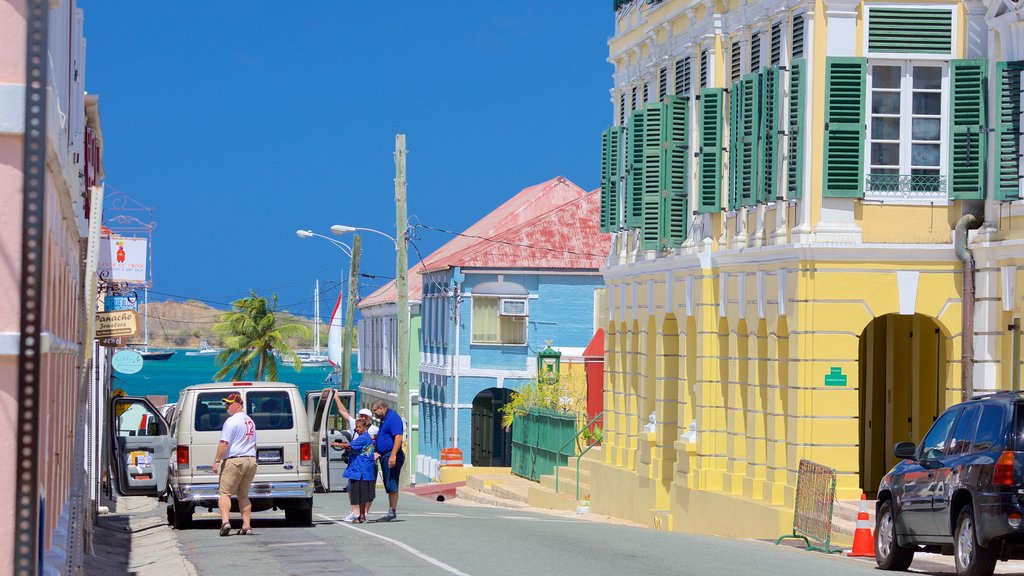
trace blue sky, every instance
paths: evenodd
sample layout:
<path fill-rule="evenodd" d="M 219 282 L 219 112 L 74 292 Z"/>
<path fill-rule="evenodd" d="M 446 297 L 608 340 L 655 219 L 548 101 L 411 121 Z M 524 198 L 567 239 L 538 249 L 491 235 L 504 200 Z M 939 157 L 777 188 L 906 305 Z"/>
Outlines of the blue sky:
<path fill-rule="evenodd" d="M 409 220 L 460 232 L 525 187 L 562 175 L 589 191 L 600 185 L 600 133 L 612 120 L 607 40 L 614 26 L 610 0 L 424 1 L 420 0 L 273 2 L 263 0 L 199 1 L 78 0 L 85 13 L 88 92 L 99 94 L 105 146 L 106 184 L 155 209 L 152 300 L 194 298 L 221 305 L 255 290 L 263 296 L 276 292 L 285 309 L 311 315 L 313 280 L 334 281 L 349 260 L 321 238 L 298 239 L 293 232 L 301 227 L 329 236 L 332 223 L 375 228 L 394 234 L 394 134 L 406 133 Z M 394 277 L 394 248 L 385 238 L 363 235 L 362 272 Z M 416 245 L 425 257 L 451 236 L 420 228 Z M 362 296 L 386 280 L 363 279 Z"/>

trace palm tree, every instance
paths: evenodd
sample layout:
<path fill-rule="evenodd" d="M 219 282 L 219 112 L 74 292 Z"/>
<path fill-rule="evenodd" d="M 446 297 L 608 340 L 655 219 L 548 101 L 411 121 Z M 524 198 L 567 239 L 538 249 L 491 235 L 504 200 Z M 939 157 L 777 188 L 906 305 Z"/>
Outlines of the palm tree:
<path fill-rule="evenodd" d="M 309 338 L 310 332 L 309 327 L 296 323 L 278 325 L 276 320 L 277 298 L 276 293 L 268 307 L 268 300 L 251 291 L 249 297 L 232 302 L 233 310 L 222 313 L 212 329 L 223 339 L 224 349 L 218 354 L 216 361 L 221 367 L 214 376 L 214 380 L 223 380 L 230 374 L 233 380 L 246 379 L 251 369 L 255 370 L 254 380 L 277 381 L 278 367 L 274 354 L 275 350 L 283 357 L 291 356 L 294 360 L 294 367 L 301 370 L 301 362 L 286 341 L 295 337 Z"/>

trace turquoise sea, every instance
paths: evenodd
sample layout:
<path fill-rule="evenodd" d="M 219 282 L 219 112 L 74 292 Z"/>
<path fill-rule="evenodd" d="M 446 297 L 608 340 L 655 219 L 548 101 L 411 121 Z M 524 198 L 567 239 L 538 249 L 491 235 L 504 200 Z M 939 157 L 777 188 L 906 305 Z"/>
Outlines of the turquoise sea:
<path fill-rule="evenodd" d="M 213 382 L 213 376 L 218 368 L 215 363 L 215 355 L 195 356 L 186 356 L 187 349 L 178 349 L 170 359 L 162 361 L 145 360 L 142 370 L 134 374 L 127 375 L 114 371 L 113 388 L 121 387 L 130 396 L 163 395 L 167 396 L 169 402 L 175 402 L 181 389 L 193 384 Z M 325 380 L 332 371 L 332 367 L 307 367 L 297 371 L 289 365 L 279 364 L 278 380 L 295 384 L 303 391 L 320 390 L 326 386 Z M 362 376 L 357 369 L 357 355 L 353 352 L 352 359 L 353 370 L 351 388 L 357 389 Z"/>

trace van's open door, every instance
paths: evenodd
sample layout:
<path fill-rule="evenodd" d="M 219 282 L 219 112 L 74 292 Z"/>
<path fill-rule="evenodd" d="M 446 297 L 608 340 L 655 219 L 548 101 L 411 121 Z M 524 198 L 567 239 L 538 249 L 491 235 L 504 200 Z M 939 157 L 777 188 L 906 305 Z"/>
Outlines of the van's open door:
<path fill-rule="evenodd" d="M 339 412 L 335 403 L 335 396 L 339 397 L 351 416 L 354 416 L 354 392 L 326 388 L 318 393 L 308 393 L 307 398 L 307 407 L 310 407 L 311 439 L 318 447 L 313 459 L 313 471 L 314 481 L 324 492 L 347 490 L 347 480 L 342 476 L 347 466 L 343 460 L 343 451 L 332 447 L 331 443 L 337 440 L 346 441 L 350 439 L 350 424 Z"/>
<path fill-rule="evenodd" d="M 157 409 L 145 398 L 138 397 L 116 396 L 111 399 L 108 423 L 108 435 L 111 447 L 110 460 L 107 464 L 112 487 L 120 495 L 161 495 L 167 486 L 169 468 L 175 441 L 169 432 L 168 424 Z"/>

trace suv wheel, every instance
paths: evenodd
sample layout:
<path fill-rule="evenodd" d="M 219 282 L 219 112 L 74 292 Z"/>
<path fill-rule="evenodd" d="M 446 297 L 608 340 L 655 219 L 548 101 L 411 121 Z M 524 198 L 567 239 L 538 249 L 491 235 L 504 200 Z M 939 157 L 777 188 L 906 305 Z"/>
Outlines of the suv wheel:
<path fill-rule="evenodd" d="M 293 526 L 308 526 L 312 525 L 312 499 L 308 499 L 304 501 L 301 501 L 295 505 L 285 509 L 286 524 Z"/>
<path fill-rule="evenodd" d="M 982 547 L 978 544 L 975 523 L 972 506 L 968 505 L 961 509 L 957 522 L 954 537 L 954 555 L 957 574 L 961 576 L 988 576 L 992 574 L 997 560 L 995 546 Z"/>
<path fill-rule="evenodd" d="M 181 530 L 191 528 L 193 512 L 189 504 L 180 502 L 177 498 L 172 496 L 170 505 L 169 516 L 175 529 Z"/>
<path fill-rule="evenodd" d="M 876 521 L 875 542 L 875 553 L 877 566 L 883 570 L 904 571 L 909 568 L 913 560 L 915 548 L 899 546 L 896 535 L 892 501 L 888 500 L 881 505 Z"/>

